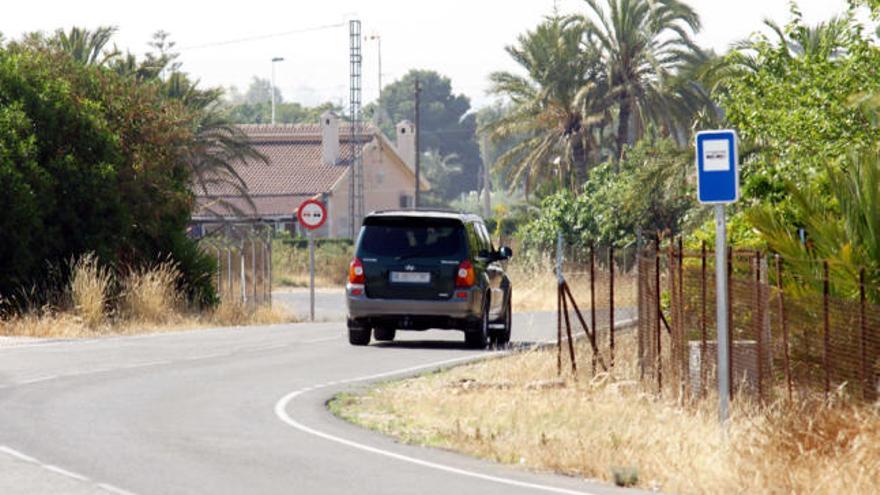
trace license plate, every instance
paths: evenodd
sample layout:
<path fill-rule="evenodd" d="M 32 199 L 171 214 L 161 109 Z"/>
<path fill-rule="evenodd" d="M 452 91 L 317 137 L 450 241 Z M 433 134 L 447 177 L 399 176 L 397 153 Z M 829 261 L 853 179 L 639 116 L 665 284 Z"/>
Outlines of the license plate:
<path fill-rule="evenodd" d="M 399 272 L 391 271 L 390 278 L 391 282 L 396 283 L 410 283 L 425 284 L 430 283 L 431 275 L 429 272 Z"/>

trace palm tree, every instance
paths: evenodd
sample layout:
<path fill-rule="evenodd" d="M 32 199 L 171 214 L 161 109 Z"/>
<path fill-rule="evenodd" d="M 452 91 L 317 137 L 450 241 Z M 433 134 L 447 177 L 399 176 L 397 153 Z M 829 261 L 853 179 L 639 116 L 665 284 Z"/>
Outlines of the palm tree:
<path fill-rule="evenodd" d="M 234 165 L 252 158 L 266 163 L 267 159 L 253 148 L 245 134 L 226 117 L 222 110 L 221 99 L 222 91 L 218 89 L 199 89 L 197 81 L 193 81 L 184 73 L 179 71 L 178 54 L 173 51 L 175 44 L 169 40 L 169 35 L 162 31 L 156 32 L 150 44 L 157 53 L 148 53 L 140 63 L 130 52 L 124 56 L 115 48 L 107 52 L 105 47 L 115 33 L 117 28 L 104 26 L 93 31 L 74 27 L 67 33 L 59 29 L 47 44 L 69 54 L 81 64 L 105 67 L 123 76 L 131 77 L 140 84 L 153 84 L 164 97 L 182 106 L 189 115 L 194 137 L 184 150 L 195 186 L 206 192 L 211 184 L 223 183 L 232 186 L 250 203 L 244 182 L 235 170 Z M 161 77 L 166 72 L 168 77 Z"/>
<path fill-rule="evenodd" d="M 520 136 L 525 138 L 497 159 L 495 167 L 505 169 L 512 188 L 524 182 L 527 195 L 532 184 L 555 178 L 563 185 L 575 189 L 586 180 L 591 156 L 598 153 L 596 130 L 601 129 L 610 118 L 607 109 L 607 87 L 597 50 L 590 44 L 584 25 L 571 23 L 561 17 L 549 17 L 535 29 L 519 36 L 517 45 L 507 47 L 506 52 L 526 71 L 527 77 L 507 72 L 495 72 L 490 75 L 491 93 L 510 99 L 510 110 L 504 115 L 480 129 L 494 140 Z"/>
<path fill-rule="evenodd" d="M 244 181 L 235 170 L 235 164 L 246 163 L 248 159 L 256 160 L 268 164 L 268 159 L 257 151 L 250 143 L 243 131 L 229 120 L 221 105 L 222 90 L 218 89 L 199 90 L 197 81 L 192 81 L 183 72 L 172 72 L 165 81 L 157 80 L 161 93 L 167 98 L 181 104 L 191 114 L 194 138 L 185 151 L 195 184 L 207 195 L 211 184 L 226 184 L 232 187 L 252 206 Z M 224 206 L 236 210 L 233 204 L 224 202 Z"/>
<path fill-rule="evenodd" d="M 631 127 L 634 123 L 643 129 L 649 121 L 672 127 L 677 125 L 680 119 L 669 115 L 669 109 L 677 107 L 667 89 L 677 70 L 696 49 L 689 35 L 700 29 L 699 17 L 692 8 L 678 0 L 606 0 L 606 9 L 599 5 L 598 0 L 585 0 L 593 16 L 575 16 L 575 20 L 581 24 L 597 42 L 618 109 L 617 146 L 618 157 L 622 154 L 624 145 L 631 143 Z M 687 100 L 687 92 L 679 94 Z"/>
<path fill-rule="evenodd" d="M 85 65 L 91 65 L 104 66 L 113 60 L 121 54 L 115 46 L 110 50 L 105 49 L 118 28 L 110 26 L 102 26 L 92 31 L 85 28 L 74 27 L 68 32 L 59 29 L 48 42 L 72 56 L 75 60 Z"/>

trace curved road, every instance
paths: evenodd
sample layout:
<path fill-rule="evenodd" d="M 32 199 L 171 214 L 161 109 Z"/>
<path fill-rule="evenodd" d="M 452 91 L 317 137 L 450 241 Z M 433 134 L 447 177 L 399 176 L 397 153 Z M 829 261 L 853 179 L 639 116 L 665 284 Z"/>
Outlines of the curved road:
<path fill-rule="evenodd" d="M 169 334 L 41 343 L 0 349 L 0 493 L 131 494 L 304 494 L 479 493 L 483 494 L 572 493 L 607 494 L 624 491 L 572 478 L 536 474 L 443 451 L 400 444 L 337 419 L 326 410 L 325 402 L 335 394 L 374 381 L 497 354 L 464 349 L 458 332 L 399 333 L 400 341 L 358 349 L 348 345 L 339 322 L 209 330 Z M 514 336 L 520 346 L 555 338 L 554 314 L 516 315 Z"/>

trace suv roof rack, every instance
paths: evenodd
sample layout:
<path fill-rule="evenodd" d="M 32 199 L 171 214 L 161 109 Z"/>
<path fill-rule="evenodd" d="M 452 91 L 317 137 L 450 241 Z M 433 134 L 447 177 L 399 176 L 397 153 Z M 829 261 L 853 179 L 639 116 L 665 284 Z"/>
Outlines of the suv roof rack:
<path fill-rule="evenodd" d="M 418 208 L 403 208 L 393 209 L 377 210 L 370 212 L 367 216 L 371 215 L 394 214 L 399 214 L 403 215 L 417 213 L 440 213 L 450 215 L 457 215 L 466 218 L 481 218 L 479 215 L 455 209 L 434 207 L 420 207 Z"/>

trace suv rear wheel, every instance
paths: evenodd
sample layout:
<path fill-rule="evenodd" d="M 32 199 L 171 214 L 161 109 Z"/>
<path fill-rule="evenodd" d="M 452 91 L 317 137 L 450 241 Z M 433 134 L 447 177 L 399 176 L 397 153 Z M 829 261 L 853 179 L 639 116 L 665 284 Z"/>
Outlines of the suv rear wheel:
<path fill-rule="evenodd" d="M 363 326 L 352 320 L 348 320 L 348 337 L 350 345 L 361 346 L 365 346 L 370 343 L 371 335 L 371 328 Z"/>
<path fill-rule="evenodd" d="M 396 329 L 392 327 L 377 327 L 373 329 L 373 337 L 378 341 L 393 341 L 396 333 Z"/>
<path fill-rule="evenodd" d="M 487 296 L 483 306 L 483 308 L 479 328 L 465 332 L 465 342 L 468 347 L 474 349 L 485 349 L 489 343 L 489 302 Z"/>
<path fill-rule="evenodd" d="M 512 318 L 512 289 L 508 289 L 505 305 L 504 312 L 499 322 L 503 327 L 494 329 L 493 334 L 493 343 L 498 346 L 504 346 L 508 344 L 511 336 Z"/>

